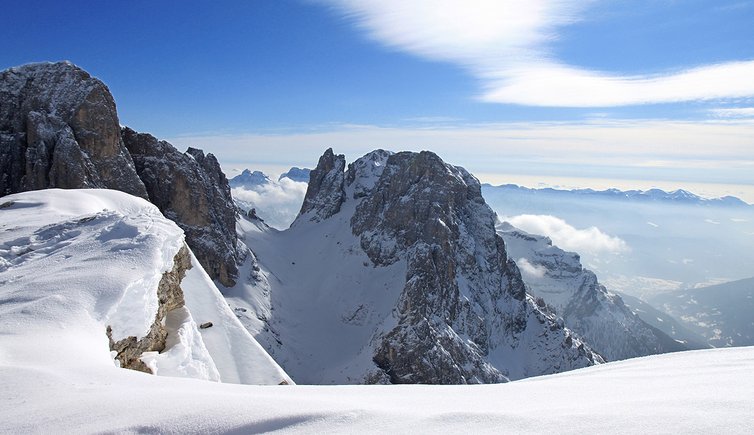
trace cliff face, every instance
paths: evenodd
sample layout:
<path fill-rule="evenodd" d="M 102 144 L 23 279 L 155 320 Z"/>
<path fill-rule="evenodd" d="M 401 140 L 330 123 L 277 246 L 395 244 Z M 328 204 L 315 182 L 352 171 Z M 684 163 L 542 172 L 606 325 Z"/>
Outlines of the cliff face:
<path fill-rule="evenodd" d="M 134 161 L 137 172 L 143 181 L 151 202 L 158 206 L 165 216 L 174 221 L 184 230 L 188 244 L 208 274 L 226 286 L 234 286 L 238 271 L 237 261 L 238 257 L 235 223 L 236 214 L 227 180 L 214 156 L 190 147 L 184 154 L 167 142 L 158 140 L 149 134 L 138 133 L 126 126 L 122 131 L 123 140 Z"/>
<path fill-rule="evenodd" d="M 0 73 L 0 174 L 0 195 L 51 187 L 70 188 L 110 188 L 146 198 L 146 190 L 137 175 L 132 161 L 121 140 L 119 123 L 114 101 L 107 87 L 100 81 L 81 69 L 67 62 L 32 64 L 6 70 Z"/>
<path fill-rule="evenodd" d="M 141 135 L 127 128 L 121 130 L 113 98 L 106 86 L 83 70 L 67 62 L 32 64 L 9 69 L 0 74 L 0 195 L 56 187 L 69 189 L 80 188 L 104 188 L 118 190 L 150 200 L 169 218 L 175 221 L 186 233 L 187 242 L 211 277 L 227 286 L 235 283 L 238 259 L 235 229 L 235 210 L 227 180 L 214 156 L 195 149 L 182 153 L 166 142 L 162 142 L 149 135 Z"/>

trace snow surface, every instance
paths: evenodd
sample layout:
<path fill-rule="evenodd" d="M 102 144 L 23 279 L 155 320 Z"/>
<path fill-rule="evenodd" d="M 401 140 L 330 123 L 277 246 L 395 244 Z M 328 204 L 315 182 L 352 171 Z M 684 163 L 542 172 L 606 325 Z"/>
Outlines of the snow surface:
<path fill-rule="evenodd" d="M 156 289 L 163 273 L 173 268 L 173 259 L 184 243 L 183 231 L 149 202 L 118 191 L 93 189 L 81 190 L 48 189 L 7 196 L 0 200 L 0 365 L 6 370 L 15 367 L 36 367 L 41 371 L 70 370 L 121 372 L 109 349 L 106 327 L 111 325 L 115 341 L 129 336 L 144 337 L 155 318 L 158 305 Z M 152 352 L 145 354 L 143 361 L 158 375 L 187 377 L 228 382 L 267 384 L 291 380 L 238 322 L 215 286 L 191 253 L 193 267 L 182 283 L 187 306 L 169 313 L 165 324 L 169 334 L 165 351 L 159 354 Z M 199 331 L 197 322 L 213 321 L 214 327 Z"/>
<path fill-rule="evenodd" d="M 754 420 L 754 347 L 683 352 L 635 359 L 504 384 L 452 386 L 401 385 L 381 386 L 254 386 L 225 384 L 189 379 L 158 377 L 132 371 L 9 364 L 3 359 L 0 370 L 0 433 L 236 433 L 401 433 L 686 433 L 750 433 Z"/>

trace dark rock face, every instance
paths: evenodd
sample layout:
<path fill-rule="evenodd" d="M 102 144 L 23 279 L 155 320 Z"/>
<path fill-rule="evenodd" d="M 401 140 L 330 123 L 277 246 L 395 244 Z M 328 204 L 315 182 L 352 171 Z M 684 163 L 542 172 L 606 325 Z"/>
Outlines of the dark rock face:
<path fill-rule="evenodd" d="M 226 286 L 234 286 L 238 271 L 237 237 L 235 231 L 236 213 L 227 180 L 214 156 L 190 147 L 184 154 L 167 142 L 158 140 L 151 135 L 138 133 L 128 128 L 123 128 L 122 134 L 123 140 L 134 161 L 136 169 L 146 188 L 150 201 L 159 207 L 165 216 L 174 221 L 185 231 L 187 243 L 209 275 Z"/>
<path fill-rule="evenodd" d="M 329 149 L 314 171 L 300 219 L 317 222 L 337 213 L 345 201 L 357 201 L 350 223 L 352 232 L 375 267 L 387 266 L 399 261 L 407 262 L 406 282 L 393 312 L 396 325 L 377 334 L 372 341 L 374 349 L 373 360 L 384 376 L 372 372 L 365 382 L 458 384 L 503 382 L 509 379 L 552 373 L 588 366 L 603 360 L 563 327 L 553 314 L 537 306 L 527 292 L 516 264 L 507 256 L 503 240 L 496 234 L 494 214 L 481 197 L 480 183 L 464 169 L 446 164 L 432 152 L 393 154 L 379 149 L 352 163 L 343 178 L 341 157 L 335 157 Z"/>
<path fill-rule="evenodd" d="M 158 285 L 157 291 L 159 303 L 157 315 L 147 335 L 138 340 L 134 335 L 115 342 L 112 338 L 112 330 L 108 325 L 107 332 L 110 343 L 110 349 L 117 352 L 116 358 L 120 363 L 120 367 L 151 373 L 151 370 L 139 359 L 144 352 L 155 351 L 161 352 L 165 349 L 167 334 L 164 324 L 168 311 L 185 306 L 184 296 L 180 284 L 186 273 L 192 267 L 188 249 L 184 245 L 174 258 L 174 265 L 172 270 L 164 273 Z"/>
<path fill-rule="evenodd" d="M 110 188 L 146 198 L 146 191 L 136 172 L 132 161 L 121 140 L 119 123 L 114 100 L 107 87 L 100 81 L 81 69 L 67 62 L 32 64 L 6 70 L 0 73 L 0 180 L 0 195 L 51 187 L 68 188 Z"/>
<path fill-rule="evenodd" d="M 300 215 L 306 215 L 307 219 L 316 222 L 326 219 L 339 212 L 345 198 L 344 183 L 345 155 L 335 155 L 330 147 L 320 158 L 317 167 L 311 171 L 309 185 L 301 208 Z"/>

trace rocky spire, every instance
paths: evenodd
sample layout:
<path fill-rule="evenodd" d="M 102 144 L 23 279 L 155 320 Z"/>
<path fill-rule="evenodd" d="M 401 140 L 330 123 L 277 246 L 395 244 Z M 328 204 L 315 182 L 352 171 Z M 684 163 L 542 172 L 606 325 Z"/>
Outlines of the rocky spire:
<path fill-rule="evenodd" d="M 335 155 L 330 147 L 320 158 L 316 168 L 311 171 L 309 185 L 297 220 L 303 219 L 317 222 L 326 219 L 340 211 L 341 206 L 345 200 L 344 181 L 345 155 Z"/>
<path fill-rule="evenodd" d="M 70 188 L 106 188 L 115 189 L 146 198 L 146 191 L 135 170 L 132 160 L 121 139 L 119 122 L 113 97 L 103 83 L 69 62 L 31 64 L 9 69 L 0 73 L 0 182 L 0 195 L 51 187 Z"/>

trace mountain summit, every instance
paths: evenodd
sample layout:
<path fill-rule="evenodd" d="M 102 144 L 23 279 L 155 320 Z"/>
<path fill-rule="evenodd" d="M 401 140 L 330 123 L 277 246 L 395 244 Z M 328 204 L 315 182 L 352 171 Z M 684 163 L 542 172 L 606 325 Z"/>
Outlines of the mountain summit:
<path fill-rule="evenodd" d="M 300 214 L 289 230 L 278 232 L 256 221 L 241 221 L 241 228 L 258 261 L 258 270 L 252 270 L 250 281 L 226 292 L 243 321 L 298 383 L 491 383 L 579 368 L 602 362 L 602 358 L 569 332 L 553 314 L 537 306 L 527 292 L 516 264 L 508 257 L 502 238 L 495 233 L 495 215 L 482 199 L 479 182 L 462 168 L 446 164 L 435 153 L 390 152 L 378 149 L 346 166 L 345 157 L 327 150 L 311 174 L 309 186 Z"/>

